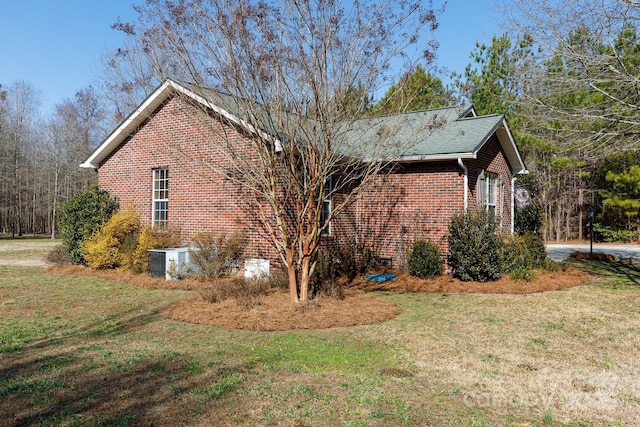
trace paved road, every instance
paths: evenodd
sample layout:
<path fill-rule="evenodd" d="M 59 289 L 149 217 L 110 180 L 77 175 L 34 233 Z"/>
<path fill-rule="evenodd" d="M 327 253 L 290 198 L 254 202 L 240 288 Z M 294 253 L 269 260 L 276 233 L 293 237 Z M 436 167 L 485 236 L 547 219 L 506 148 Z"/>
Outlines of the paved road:
<path fill-rule="evenodd" d="M 640 258 L 640 245 L 601 244 L 593 244 L 593 253 L 601 253 L 613 255 L 621 259 L 628 258 Z M 570 253 L 578 251 L 583 252 L 590 252 L 590 244 L 547 244 L 546 247 L 548 256 L 555 261 L 559 262 L 565 260 Z"/>

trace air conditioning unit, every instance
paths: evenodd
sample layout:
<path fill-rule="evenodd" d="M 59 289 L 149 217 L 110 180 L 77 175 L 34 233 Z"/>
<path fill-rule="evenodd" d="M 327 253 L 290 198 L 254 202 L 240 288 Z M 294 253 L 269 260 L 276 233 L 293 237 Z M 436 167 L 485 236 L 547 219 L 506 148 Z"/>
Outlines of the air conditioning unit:
<path fill-rule="evenodd" d="M 179 278 L 182 272 L 189 268 L 189 246 L 177 248 L 171 248 L 153 249 L 149 250 L 150 254 L 150 272 L 153 277 L 165 277 L 166 280 L 175 280 Z"/>

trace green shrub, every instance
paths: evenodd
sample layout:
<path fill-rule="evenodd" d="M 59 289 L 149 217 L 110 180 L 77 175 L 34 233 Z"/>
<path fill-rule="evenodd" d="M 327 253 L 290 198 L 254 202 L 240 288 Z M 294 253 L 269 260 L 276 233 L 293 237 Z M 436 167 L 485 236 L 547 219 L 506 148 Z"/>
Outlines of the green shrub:
<path fill-rule="evenodd" d="M 547 258 L 546 249 L 544 243 L 540 237 L 532 233 L 527 233 L 521 236 L 514 236 L 504 235 L 502 238 L 503 245 L 502 250 L 503 271 L 513 275 L 517 270 L 539 268 L 544 266 Z"/>
<path fill-rule="evenodd" d="M 137 239 L 136 235 L 140 229 L 140 225 L 138 217 L 132 207 L 123 212 L 118 212 L 111 216 L 111 217 L 98 232 L 84 241 L 82 248 L 86 262 L 92 268 L 97 269 L 116 268 L 122 266 L 126 266 L 137 244 Z"/>
<path fill-rule="evenodd" d="M 235 232 L 228 236 L 224 234 L 219 235 L 209 232 L 201 232 L 194 235 L 192 238 L 194 248 L 189 251 L 191 262 L 200 276 L 205 280 L 225 276 L 238 267 L 239 261 L 243 253 L 246 243 L 246 234 L 242 232 Z"/>
<path fill-rule="evenodd" d="M 97 232 L 100 227 L 118 210 L 119 206 L 118 202 L 105 191 L 99 189 L 97 185 L 92 185 L 82 192 L 72 197 L 62 208 L 59 220 L 59 226 L 61 234 L 63 246 L 71 263 L 76 264 L 81 264 L 85 262 L 82 244 L 85 240 Z"/>
<path fill-rule="evenodd" d="M 520 238 L 527 249 L 528 253 L 527 261 L 530 268 L 538 268 L 542 267 L 545 263 L 547 256 L 546 248 L 544 242 L 541 237 L 536 234 L 532 233 L 525 233 L 524 235 L 520 236 Z"/>
<path fill-rule="evenodd" d="M 561 263 L 554 261 L 550 258 L 546 258 L 541 267 L 543 270 L 554 272 L 562 269 L 566 269 L 567 266 L 566 261 L 563 263 Z"/>
<path fill-rule="evenodd" d="M 514 208 L 514 229 L 518 234 L 535 233 L 541 228 L 542 224 L 539 208 L 534 204 L 532 204 L 522 209 Z"/>
<path fill-rule="evenodd" d="M 448 240 L 449 248 L 449 263 L 455 276 L 464 281 L 478 281 L 482 282 L 499 279 L 502 268 L 502 244 L 500 238 L 496 233 L 496 227 L 495 222 L 488 212 L 479 210 L 474 212 L 461 213 L 453 216 L 450 223 Z"/>
<path fill-rule="evenodd" d="M 408 254 L 407 261 L 410 274 L 422 278 L 434 278 L 438 276 L 442 273 L 443 265 L 442 253 L 438 245 L 430 240 L 419 239 L 412 243 L 412 247 Z"/>
<path fill-rule="evenodd" d="M 528 253 L 523 241 L 520 236 L 510 235 L 501 235 L 502 243 L 502 268 L 503 272 L 512 274 L 517 270 L 523 268 L 527 270 L 529 269 L 528 262 Z"/>
<path fill-rule="evenodd" d="M 510 272 L 512 279 L 519 280 L 523 280 L 528 282 L 531 281 L 535 280 L 535 275 L 532 271 L 527 268 L 521 267 L 514 269 L 511 273 Z"/>

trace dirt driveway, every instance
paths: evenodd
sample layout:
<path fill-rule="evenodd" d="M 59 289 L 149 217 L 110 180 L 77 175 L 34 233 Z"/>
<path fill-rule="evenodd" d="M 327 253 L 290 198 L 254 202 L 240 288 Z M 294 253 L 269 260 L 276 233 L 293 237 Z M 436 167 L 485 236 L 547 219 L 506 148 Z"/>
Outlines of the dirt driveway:
<path fill-rule="evenodd" d="M 55 246 L 61 243 L 57 240 L 45 239 L 0 239 L 0 266 L 4 265 L 17 266 L 35 266 L 46 267 L 50 265 L 46 260 L 47 253 Z"/>

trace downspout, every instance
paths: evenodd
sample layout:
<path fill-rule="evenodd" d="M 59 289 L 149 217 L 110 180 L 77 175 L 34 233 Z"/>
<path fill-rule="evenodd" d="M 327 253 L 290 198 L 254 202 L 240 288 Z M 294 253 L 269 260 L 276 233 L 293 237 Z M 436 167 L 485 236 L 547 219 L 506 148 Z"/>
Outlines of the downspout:
<path fill-rule="evenodd" d="M 515 210 L 515 185 L 516 177 L 512 177 L 511 182 L 511 205 L 510 207 L 511 213 L 510 230 L 512 235 L 514 234 Z"/>
<path fill-rule="evenodd" d="M 468 186 L 469 188 L 468 179 L 468 171 L 467 167 L 463 163 L 461 158 L 457 159 L 458 164 L 462 169 L 464 173 L 464 211 L 466 212 L 468 208 Z"/>

